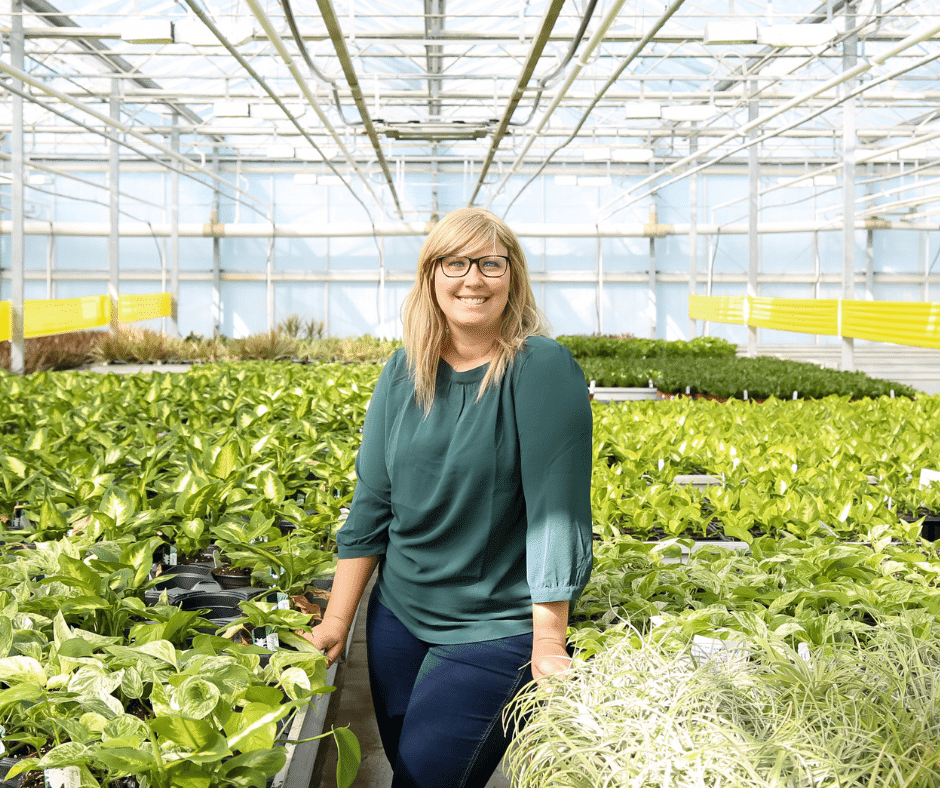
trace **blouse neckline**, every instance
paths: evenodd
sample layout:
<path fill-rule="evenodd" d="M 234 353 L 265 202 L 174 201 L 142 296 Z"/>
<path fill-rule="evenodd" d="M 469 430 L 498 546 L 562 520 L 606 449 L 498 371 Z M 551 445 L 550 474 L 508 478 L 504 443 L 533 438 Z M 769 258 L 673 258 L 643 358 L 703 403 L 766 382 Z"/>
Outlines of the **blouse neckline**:
<path fill-rule="evenodd" d="M 465 371 L 457 371 L 447 362 L 442 357 L 439 362 L 438 373 L 441 378 L 452 383 L 460 383 L 469 384 L 481 382 L 485 376 L 491 362 L 485 362 L 481 365 Z"/>

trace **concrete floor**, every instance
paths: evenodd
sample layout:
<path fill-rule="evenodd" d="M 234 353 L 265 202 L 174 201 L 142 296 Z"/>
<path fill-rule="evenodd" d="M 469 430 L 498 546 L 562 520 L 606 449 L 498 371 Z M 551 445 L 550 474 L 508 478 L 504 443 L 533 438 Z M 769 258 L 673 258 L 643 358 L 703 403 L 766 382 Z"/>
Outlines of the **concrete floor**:
<path fill-rule="evenodd" d="M 324 730 L 348 725 L 358 738 L 361 747 L 362 761 L 358 775 L 353 784 L 354 788 L 388 788 L 391 782 L 392 771 L 382 748 L 373 710 L 366 663 L 365 615 L 358 615 L 348 658 L 337 669 L 337 682 L 340 689 L 333 694 Z M 331 737 L 320 748 L 310 788 L 336 788 L 336 747 Z M 510 783 L 499 769 L 485 788 L 510 788 Z M 375 577 L 373 576 L 359 609 L 365 611 Z"/>

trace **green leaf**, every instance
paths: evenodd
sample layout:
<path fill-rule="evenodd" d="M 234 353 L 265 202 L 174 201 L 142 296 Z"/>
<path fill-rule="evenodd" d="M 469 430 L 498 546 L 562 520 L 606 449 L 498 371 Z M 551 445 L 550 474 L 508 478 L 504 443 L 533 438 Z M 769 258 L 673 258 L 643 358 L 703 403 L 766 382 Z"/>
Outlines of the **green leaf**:
<path fill-rule="evenodd" d="M 196 719 L 204 719 L 212 713 L 221 697 L 221 693 L 217 686 L 196 676 L 188 676 L 177 690 L 177 700 L 181 714 Z"/>
<path fill-rule="evenodd" d="M 94 650 L 91 644 L 83 638 L 76 637 L 72 637 L 62 643 L 58 649 L 58 655 L 73 659 L 87 657 L 94 655 Z"/>
<path fill-rule="evenodd" d="M 127 667 L 124 671 L 121 681 L 121 691 L 126 697 L 134 699 L 140 699 L 143 695 L 144 690 L 143 685 L 143 680 L 140 671 L 134 667 Z"/>
<path fill-rule="evenodd" d="M 11 766 L 4 779 L 8 781 L 12 782 L 13 778 L 20 774 L 30 771 L 40 769 L 40 762 L 38 758 L 24 758 Z"/>
<path fill-rule="evenodd" d="M 133 649 L 166 662 L 175 668 L 179 669 L 178 656 L 176 649 L 169 641 L 163 640 L 159 640 L 141 644 Z"/>
<path fill-rule="evenodd" d="M 210 505 L 217 502 L 220 486 L 220 482 L 211 482 L 199 488 L 186 499 L 184 506 L 184 513 L 191 518 L 205 518 L 209 509 Z"/>
<path fill-rule="evenodd" d="M 235 468 L 238 460 L 239 452 L 238 444 L 234 441 L 231 441 L 220 449 L 210 470 L 210 474 L 220 479 L 226 479 L 232 472 Z"/>
<path fill-rule="evenodd" d="M 58 562 L 61 575 L 54 578 L 79 589 L 89 596 L 100 597 L 102 581 L 101 576 L 93 569 L 80 560 L 60 553 Z"/>
<path fill-rule="evenodd" d="M 142 749 L 127 747 L 111 747 L 103 746 L 95 752 L 96 759 L 100 761 L 110 770 L 120 775 L 145 774 L 155 767 L 156 763 L 152 753 Z"/>
<path fill-rule="evenodd" d="M 237 755 L 224 763 L 218 772 L 221 784 L 235 788 L 265 788 L 267 779 L 276 775 L 283 767 L 286 762 L 286 753 L 283 747 L 277 747 L 272 749 L 262 750 L 254 750 Z"/>
<path fill-rule="evenodd" d="M 148 578 L 153 564 L 154 540 L 141 540 L 133 543 L 123 550 L 121 556 L 121 563 L 134 567 L 135 571 L 132 586 L 136 588 L 143 584 Z"/>
<path fill-rule="evenodd" d="M 77 765 L 87 757 L 88 748 L 84 745 L 77 742 L 66 742 L 55 747 L 40 758 L 40 763 L 43 768 L 53 768 Z"/>
<path fill-rule="evenodd" d="M 0 709 L 4 708 L 9 705 L 35 701 L 43 695 L 43 689 L 41 685 L 33 683 L 22 683 L 0 692 Z"/>
<path fill-rule="evenodd" d="M 0 460 L 0 464 L 13 474 L 21 478 L 26 478 L 27 466 L 20 460 L 6 453 Z"/>
<path fill-rule="evenodd" d="M 0 658 L 9 655 L 13 641 L 13 629 L 12 624 L 9 618 L 5 616 L 0 616 Z"/>
<path fill-rule="evenodd" d="M 65 531 L 68 527 L 65 519 L 62 514 L 52 502 L 47 499 L 43 503 L 40 514 L 40 529 L 44 531 Z"/>
<path fill-rule="evenodd" d="M 196 763 L 217 761 L 231 754 L 231 750 L 226 746 L 226 742 L 215 726 L 203 720 L 190 719 L 180 716 L 159 716 L 150 723 L 155 733 L 186 751 L 186 758 Z"/>
<path fill-rule="evenodd" d="M 276 721 L 287 712 L 277 707 L 273 709 L 269 705 L 257 703 L 249 703 L 238 717 L 238 728 L 230 738 L 229 743 L 232 748 L 245 752 L 253 750 L 267 750 L 274 746 L 277 730 Z"/>
<path fill-rule="evenodd" d="M 79 717 L 79 722 L 90 731 L 100 734 L 109 723 L 108 719 L 104 716 L 95 712 L 86 712 Z"/>
<path fill-rule="evenodd" d="M 278 504 L 283 501 L 285 494 L 285 488 L 279 477 L 271 471 L 262 471 L 255 479 L 259 492 L 266 498 L 273 503 Z"/>
<path fill-rule="evenodd" d="M 170 785 L 174 788 L 208 788 L 212 781 L 211 774 L 196 764 L 186 761 L 177 761 L 169 765 L 166 770 Z"/>
<path fill-rule="evenodd" d="M 268 737 L 273 735 L 271 726 L 288 713 L 289 707 L 286 703 L 273 709 L 263 704 L 250 704 L 246 707 L 243 718 L 246 722 L 235 734 L 228 738 L 228 748 L 241 750 L 258 749 L 251 745 L 258 741 L 267 741 Z"/>
<path fill-rule="evenodd" d="M 145 722 L 130 714 L 122 714 L 109 721 L 103 729 L 102 734 L 104 740 L 113 739 L 119 739 L 126 740 L 131 738 L 135 738 L 142 741 L 149 737 L 149 728 Z"/>
<path fill-rule="evenodd" d="M 38 660 L 28 656 L 11 656 L 0 659 L 0 680 L 10 685 L 27 684 L 45 686 L 47 679 L 47 674 Z"/>
<path fill-rule="evenodd" d="M 333 734 L 337 747 L 338 758 L 336 771 L 337 788 L 350 788 L 358 772 L 361 761 L 361 749 L 357 738 L 347 726 L 342 728 L 334 728 Z"/>
<path fill-rule="evenodd" d="M 116 527 L 119 529 L 131 518 L 135 511 L 135 506 L 131 496 L 124 490 L 113 485 L 102 498 L 99 510 L 113 519 Z"/>

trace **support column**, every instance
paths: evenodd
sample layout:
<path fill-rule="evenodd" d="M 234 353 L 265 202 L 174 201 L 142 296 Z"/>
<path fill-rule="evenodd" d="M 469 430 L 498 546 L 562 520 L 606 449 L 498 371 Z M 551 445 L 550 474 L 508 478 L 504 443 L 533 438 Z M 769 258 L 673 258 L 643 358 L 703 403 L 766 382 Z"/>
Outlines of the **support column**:
<path fill-rule="evenodd" d="M 659 220 L 655 202 L 651 205 L 649 219 L 650 230 L 649 245 L 648 299 L 649 339 L 657 339 L 657 307 L 656 288 L 657 282 L 655 230 Z"/>
<path fill-rule="evenodd" d="M 748 202 L 749 206 L 748 243 L 748 274 L 747 295 L 752 298 L 758 296 L 758 277 L 760 262 L 760 239 L 758 233 L 759 203 L 759 170 L 758 145 L 754 144 L 749 148 L 748 171 Z M 748 104 L 748 117 L 750 122 L 756 120 L 759 113 L 759 103 L 755 97 L 758 88 L 756 79 L 748 82 L 750 97 Z M 758 328 L 753 326 L 748 326 L 748 342 L 747 357 L 757 356 L 757 346 Z M 756 139 L 758 131 L 754 127 L 749 133 L 750 140 Z"/>
<path fill-rule="evenodd" d="M 865 300 L 874 300 L 874 230 L 868 229 L 866 232 L 866 275 Z M 870 161 L 867 166 L 866 180 L 868 181 L 866 188 L 866 193 L 870 195 L 873 191 L 872 185 L 872 181 L 874 174 L 874 166 Z"/>
<path fill-rule="evenodd" d="M 596 273 L 597 277 L 596 290 L 596 332 L 601 335 L 604 333 L 603 306 L 603 298 L 604 294 L 603 285 L 604 277 L 603 254 L 603 246 L 601 236 L 596 237 Z"/>
<path fill-rule="evenodd" d="M 169 288 L 171 296 L 170 337 L 179 337 L 179 227 L 179 181 L 178 164 L 170 171 L 170 246 L 169 250 L 170 262 L 170 283 Z M 175 109 L 172 117 L 171 140 L 171 148 L 175 154 L 179 154 L 180 143 L 179 132 L 179 114 Z"/>
<path fill-rule="evenodd" d="M 25 240 L 24 231 L 24 159 L 23 98 L 13 91 L 11 95 L 11 187 L 12 217 L 11 240 L 11 370 L 13 374 L 23 375 L 25 371 L 24 298 L 25 294 L 24 261 Z M 21 0 L 11 0 L 10 7 L 11 22 L 10 41 L 11 65 L 20 70 L 24 70 L 24 39 Z M 23 84 L 20 80 L 12 79 L 14 91 L 23 91 Z"/>
<path fill-rule="evenodd" d="M 108 293 L 111 304 L 111 331 L 117 332 L 119 325 L 119 191 L 120 145 L 116 138 L 111 140 L 109 147 L 109 174 L 108 178 L 109 196 L 109 215 L 110 223 L 108 241 L 108 256 L 109 270 Z M 121 105 L 121 82 L 117 79 L 112 77 L 109 104 L 111 119 L 120 123 Z"/>
<path fill-rule="evenodd" d="M 846 300 L 854 299 L 855 258 L 855 190 L 856 136 L 855 101 L 852 96 L 843 101 L 843 255 L 843 277 L 842 298 Z M 848 70 L 856 66 L 857 58 L 857 35 L 847 35 L 843 42 L 843 69 Z M 842 336 L 841 370 L 854 372 L 854 339 Z M 855 11 L 851 0 L 845 4 L 845 22 L 846 32 L 855 28 Z M 852 78 L 843 83 L 844 94 L 851 94 L 856 85 L 856 79 Z"/>
<path fill-rule="evenodd" d="M 268 240 L 268 248 L 266 264 L 266 295 L 267 329 L 271 333 L 275 328 L 275 305 L 273 276 L 275 265 L 275 239 L 274 226 L 276 211 L 276 188 L 273 172 L 270 176 L 270 185 L 271 203 L 268 218 L 271 223 L 272 232 Z"/>
<path fill-rule="evenodd" d="M 222 315 L 221 298 L 221 261 L 220 238 L 213 231 L 212 274 L 212 323 L 213 337 L 219 337 L 221 330 L 221 319 Z M 218 187 L 218 181 L 215 181 L 210 221 L 214 228 L 219 225 L 220 203 L 220 197 Z M 219 162 L 218 149 L 216 145 L 213 149 L 213 170 L 217 175 L 220 169 Z"/>
<path fill-rule="evenodd" d="M 689 291 L 690 299 L 697 294 L 697 277 L 698 273 L 697 256 L 697 229 L 698 207 L 698 173 L 694 173 L 689 180 L 689 219 L 690 223 L 689 232 Z M 689 317 L 689 340 L 697 336 L 697 321 Z M 697 139 L 694 135 L 689 137 L 690 155 L 695 153 L 697 149 Z M 698 124 L 692 123 L 693 130 Z"/>

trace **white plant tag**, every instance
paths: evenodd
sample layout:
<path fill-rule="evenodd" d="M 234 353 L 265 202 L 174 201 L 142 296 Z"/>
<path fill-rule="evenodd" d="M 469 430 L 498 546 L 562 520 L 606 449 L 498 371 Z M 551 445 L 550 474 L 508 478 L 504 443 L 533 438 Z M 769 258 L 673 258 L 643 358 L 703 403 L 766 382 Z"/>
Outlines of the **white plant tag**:
<path fill-rule="evenodd" d="M 270 650 L 274 651 L 279 649 L 279 638 L 277 632 L 272 629 L 274 628 L 265 628 L 270 630 L 267 636 L 266 641 L 266 647 Z"/>
<path fill-rule="evenodd" d="M 933 470 L 924 468 L 920 471 L 920 487 L 923 488 L 929 487 L 931 483 L 940 482 L 940 471 Z"/>
<path fill-rule="evenodd" d="M 44 769 L 44 779 L 46 788 L 79 788 L 81 782 L 80 769 L 76 766 L 69 766 L 65 767 Z"/>

